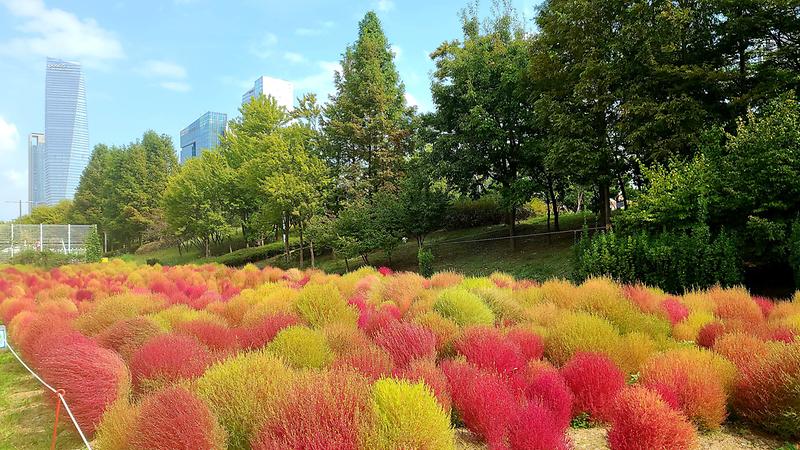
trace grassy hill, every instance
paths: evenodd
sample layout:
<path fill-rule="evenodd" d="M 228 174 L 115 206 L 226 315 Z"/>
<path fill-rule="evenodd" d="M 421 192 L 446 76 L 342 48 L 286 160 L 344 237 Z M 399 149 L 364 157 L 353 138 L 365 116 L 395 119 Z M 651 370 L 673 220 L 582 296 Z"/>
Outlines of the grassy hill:
<path fill-rule="evenodd" d="M 499 225 L 451 231 L 442 230 L 431 234 L 426 240 L 426 245 L 432 248 L 435 258 L 434 267 L 436 271 L 452 270 L 475 276 L 487 275 L 497 271 L 507 272 L 517 277 L 536 279 L 540 280 L 555 277 L 570 277 L 573 267 L 572 248 L 585 222 L 591 227 L 595 224 L 595 216 L 586 214 L 568 214 L 561 217 L 561 232 L 557 234 L 528 236 L 547 232 L 546 217 L 535 217 L 517 224 L 517 233 L 516 250 L 512 252 L 506 225 Z M 144 263 L 150 259 L 156 259 L 162 264 L 171 265 L 195 263 L 221 263 L 235 266 L 253 262 L 260 266 L 271 265 L 285 268 L 299 266 L 299 254 L 294 252 L 288 264 L 281 254 L 282 244 L 278 242 L 259 247 L 242 249 L 227 254 L 202 259 L 198 250 L 192 248 L 180 255 L 175 247 L 144 254 L 124 255 L 124 259 Z M 381 251 L 368 256 L 372 266 L 386 266 L 396 270 L 417 270 L 417 245 L 414 240 L 400 245 L 389 260 Z M 344 261 L 327 252 L 316 257 L 316 267 L 328 272 L 340 273 L 360 267 L 364 263 L 360 258 Z M 310 256 L 306 250 L 305 265 L 310 266 Z"/>

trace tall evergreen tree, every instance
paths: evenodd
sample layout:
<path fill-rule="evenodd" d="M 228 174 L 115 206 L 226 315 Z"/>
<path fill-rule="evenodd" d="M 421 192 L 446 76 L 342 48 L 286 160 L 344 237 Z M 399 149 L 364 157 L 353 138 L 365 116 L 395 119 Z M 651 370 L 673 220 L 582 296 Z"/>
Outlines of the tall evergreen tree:
<path fill-rule="evenodd" d="M 327 138 L 326 155 L 340 184 L 351 183 L 345 190 L 348 197 L 372 194 L 380 189 L 397 187 L 394 182 L 402 165 L 402 159 L 409 151 L 412 110 L 405 105 L 404 88 L 394 63 L 394 57 L 377 15 L 370 10 L 360 22 L 358 38 L 355 43 L 347 48 L 341 61 L 342 71 L 335 75 L 336 92 L 325 109 L 323 127 Z"/>
<path fill-rule="evenodd" d="M 94 147 L 89 163 L 82 173 L 74 198 L 73 206 L 70 215 L 70 222 L 78 224 L 95 224 L 104 232 L 107 223 L 104 208 L 108 195 L 109 179 L 111 163 L 111 151 L 105 144 L 99 144 Z"/>

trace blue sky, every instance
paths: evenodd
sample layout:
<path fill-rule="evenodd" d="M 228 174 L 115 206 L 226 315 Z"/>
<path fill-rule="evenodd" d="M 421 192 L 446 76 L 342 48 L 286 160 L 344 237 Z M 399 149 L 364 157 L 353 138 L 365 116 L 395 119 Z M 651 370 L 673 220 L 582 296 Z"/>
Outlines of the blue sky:
<path fill-rule="evenodd" d="M 364 0 L 360 1 L 312 0 L 279 1 L 267 0 L 93 0 L 81 1 L 33 0 L 0 0 L 0 184 L 0 221 L 16 217 L 18 207 L 6 201 L 27 200 L 27 134 L 44 130 L 44 87 L 46 55 L 82 61 L 86 77 L 90 143 L 124 144 L 136 139 L 147 129 L 171 135 L 177 148 L 179 131 L 207 110 L 220 111 L 236 117 L 241 96 L 260 74 L 293 81 L 296 95 L 311 91 L 326 99 L 333 89 L 332 78 L 344 48 L 356 38 L 358 22 L 369 9 L 377 11 L 396 54 L 396 62 L 407 91 L 407 99 L 421 110 L 431 110 L 430 73 L 434 66 L 427 55 L 443 41 L 461 37 L 458 11 L 466 5 L 466 0 Z M 515 7 L 527 17 L 532 17 L 537 0 L 514 0 Z M 482 1 L 482 9 L 488 12 L 490 1 Z"/>

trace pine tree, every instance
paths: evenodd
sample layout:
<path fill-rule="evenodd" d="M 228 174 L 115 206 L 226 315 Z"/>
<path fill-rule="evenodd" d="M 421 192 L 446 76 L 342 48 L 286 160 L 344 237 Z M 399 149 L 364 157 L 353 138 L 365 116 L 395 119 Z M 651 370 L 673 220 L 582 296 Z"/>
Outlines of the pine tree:
<path fill-rule="evenodd" d="M 324 130 L 327 136 L 327 150 L 325 155 L 333 167 L 340 184 L 345 181 L 353 184 L 343 189 L 348 197 L 373 194 L 381 189 L 392 189 L 397 186 L 392 182 L 399 175 L 403 157 L 408 153 L 410 146 L 410 126 L 413 113 L 405 104 L 404 88 L 394 63 L 394 56 L 376 13 L 369 11 L 359 24 L 359 33 L 357 41 L 346 49 L 341 62 L 342 70 L 335 75 L 336 93 L 325 111 Z"/>

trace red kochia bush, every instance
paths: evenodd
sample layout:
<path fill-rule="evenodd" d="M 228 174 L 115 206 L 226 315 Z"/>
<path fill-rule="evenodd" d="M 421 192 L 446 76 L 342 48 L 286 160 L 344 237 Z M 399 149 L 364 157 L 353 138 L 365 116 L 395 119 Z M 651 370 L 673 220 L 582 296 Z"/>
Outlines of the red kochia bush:
<path fill-rule="evenodd" d="M 39 372 L 43 379 L 57 389 L 63 389 L 65 398 L 73 414 L 84 432 L 92 435 L 100 421 L 103 413 L 117 398 L 128 395 L 130 380 L 127 368 L 122 360 L 115 352 L 102 348 L 89 340 L 56 347 L 42 355 L 40 361 Z"/>
<path fill-rule="evenodd" d="M 267 420 L 251 444 L 253 450 L 273 450 L 298 449 L 321 450 L 325 449 L 354 450 L 358 449 L 360 419 L 364 418 L 367 413 L 369 405 L 369 383 L 367 379 L 351 371 L 334 370 L 329 372 L 309 372 L 297 377 L 286 395 L 280 398 L 274 406 L 275 414 Z"/>
<path fill-rule="evenodd" d="M 658 394 L 643 387 L 629 387 L 620 392 L 616 400 L 611 418 L 611 428 L 608 433 L 608 442 L 612 450 L 649 450 L 653 449 L 672 450 L 687 450 L 696 448 L 698 443 L 694 428 L 682 414 L 662 401 Z"/>
<path fill-rule="evenodd" d="M 97 342 L 102 346 L 118 352 L 125 360 L 129 360 L 133 353 L 150 338 L 162 333 L 161 329 L 153 322 L 143 317 L 138 316 L 136 317 L 122 320 L 115 323 L 101 332 L 96 338 Z"/>
<path fill-rule="evenodd" d="M 565 429 L 558 425 L 549 409 L 533 401 L 525 406 L 510 423 L 508 440 L 510 450 L 566 450 L 571 448 L 570 442 L 565 433 Z"/>
<path fill-rule="evenodd" d="M 206 320 L 192 320 L 194 321 L 184 322 L 177 325 L 177 332 L 194 337 L 211 350 L 219 352 L 225 352 L 234 351 L 237 346 L 237 339 L 233 332 L 226 326 Z"/>
<path fill-rule="evenodd" d="M 716 321 L 707 324 L 702 327 L 699 332 L 696 341 L 699 346 L 706 348 L 712 348 L 718 338 L 726 331 L 725 326 L 720 322 Z"/>
<path fill-rule="evenodd" d="M 374 381 L 382 377 L 391 375 L 394 365 L 391 355 L 383 349 L 374 345 L 359 347 L 348 353 L 340 356 L 335 359 L 332 366 L 335 368 L 351 368 L 356 370 L 371 380 Z"/>
<path fill-rule="evenodd" d="M 225 447 L 224 435 L 207 405 L 193 394 L 181 387 L 168 387 L 144 398 L 139 408 L 139 413 L 132 438 L 131 447 L 140 450 L 217 450 Z"/>
<path fill-rule="evenodd" d="M 413 360 L 421 358 L 434 358 L 436 354 L 436 337 L 431 331 L 417 324 L 402 322 L 395 322 L 382 329 L 374 338 L 374 342 L 389 352 L 391 355 L 397 368 L 403 368 L 409 364 Z"/>
<path fill-rule="evenodd" d="M 660 303 L 660 307 L 667 317 L 670 322 L 673 326 L 687 318 L 689 314 L 688 308 L 673 297 L 669 297 Z"/>
<path fill-rule="evenodd" d="M 142 387 L 142 381 L 149 380 L 158 383 L 168 383 L 201 376 L 211 361 L 210 355 L 207 349 L 193 337 L 170 334 L 163 334 L 149 340 L 133 354 L 130 366 L 134 386 L 138 389 Z"/>
<path fill-rule="evenodd" d="M 514 328 L 509 330 L 506 336 L 508 340 L 517 345 L 525 358 L 528 360 L 533 360 L 542 358 L 544 351 L 544 341 L 541 336 L 531 331 L 520 328 Z"/>
<path fill-rule="evenodd" d="M 519 401 L 503 378 L 497 373 L 479 369 L 465 363 L 448 361 L 442 364 L 442 368 L 448 379 L 454 407 L 468 429 L 485 439 L 491 448 L 502 448 L 507 435 L 509 426 L 518 413 L 519 407 Z"/>
<path fill-rule="evenodd" d="M 239 328 L 235 332 L 240 347 L 249 350 L 254 350 L 265 346 L 274 339 L 274 338 L 281 330 L 290 326 L 299 325 L 301 322 L 297 316 L 289 314 L 279 313 L 274 315 L 266 317 L 254 326 Z"/>
<path fill-rule="evenodd" d="M 557 371 L 543 371 L 534 375 L 527 387 L 525 393 L 526 398 L 531 402 L 537 403 L 548 409 L 552 413 L 554 426 L 558 427 L 562 430 L 566 429 L 570 424 L 572 416 L 572 412 L 574 397 L 563 378 Z"/>
<path fill-rule="evenodd" d="M 575 401 L 572 414 L 577 415 L 584 412 L 589 414 L 593 420 L 606 422 L 610 419 L 615 397 L 625 385 L 625 377 L 622 371 L 615 365 L 611 359 L 604 355 L 599 353 L 582 352 L 577 354 L 562 368 L 561 373 L 567 385 L 574 394 Z"/>
<path fill-rule="evenodd" d="M 458 352 L 465 356 L 468 362 L 480 368 L 492 370 L 502 374 L 510 374 L 525 368 L 526 359 L 523 355 L 518 345 L 506 338 L 498 329 L 491 327 L 473 327 L 466 330 L 461 337 L 456 341 L 455 346 Z"/>

